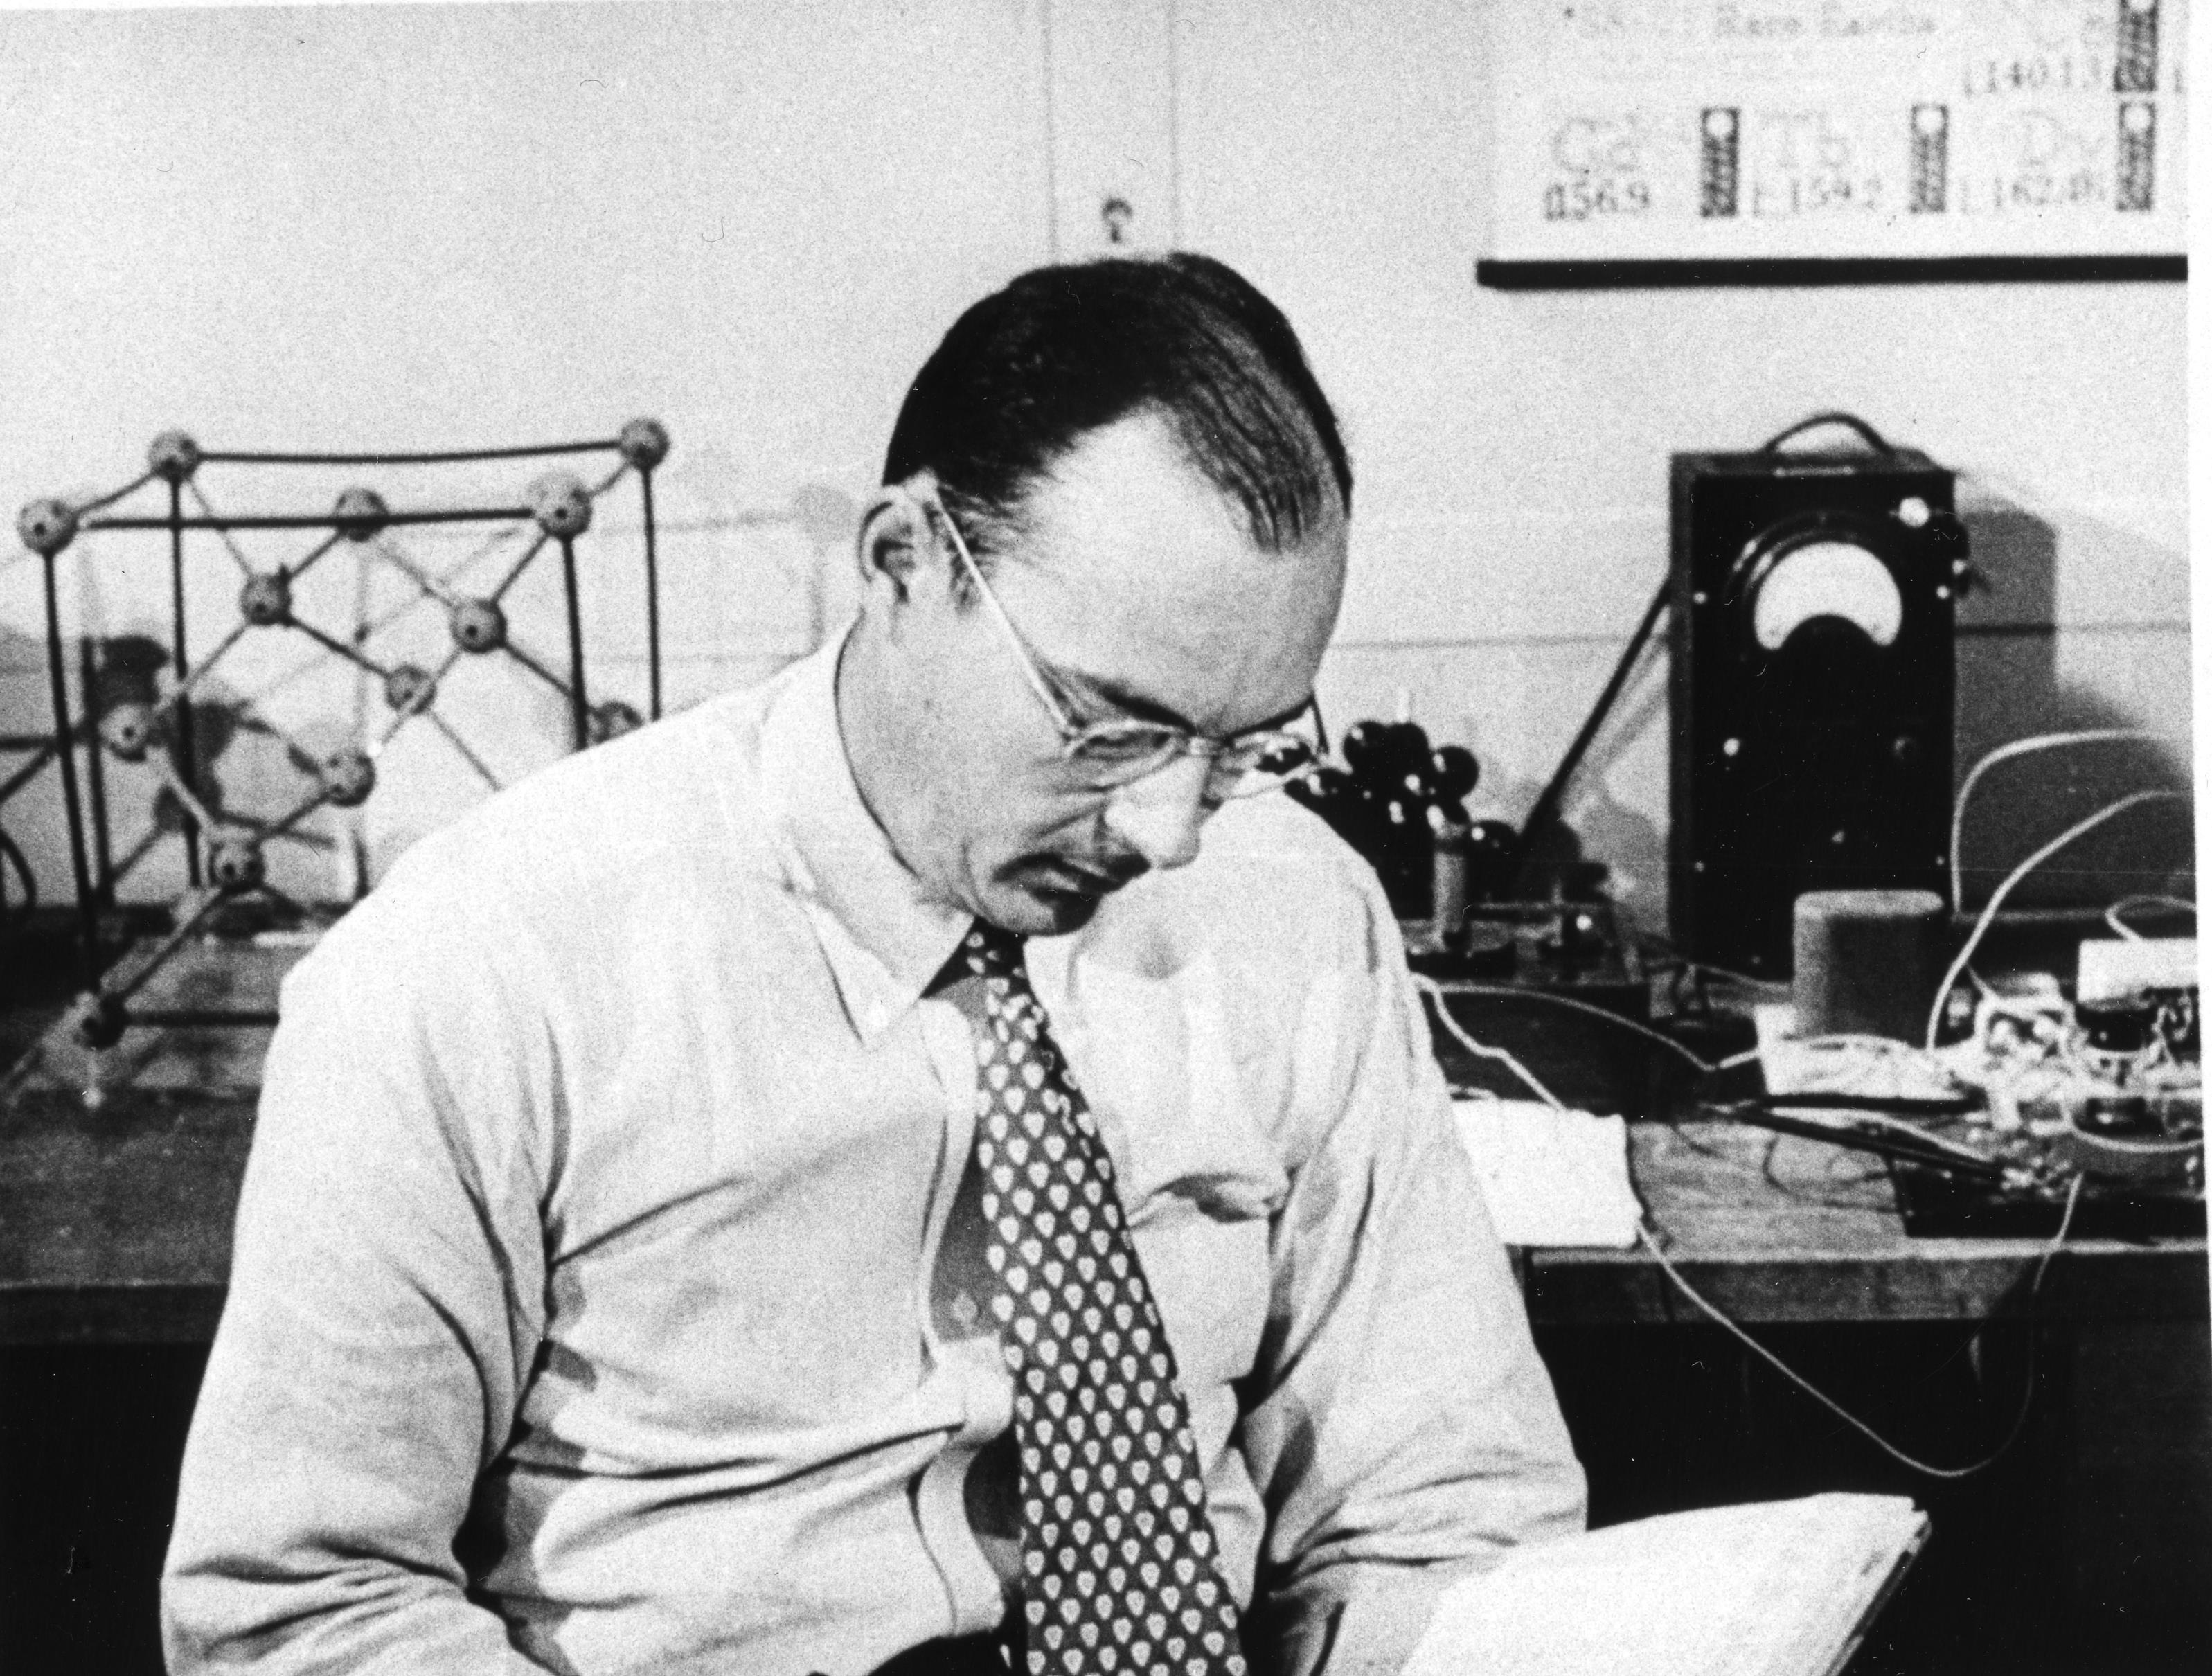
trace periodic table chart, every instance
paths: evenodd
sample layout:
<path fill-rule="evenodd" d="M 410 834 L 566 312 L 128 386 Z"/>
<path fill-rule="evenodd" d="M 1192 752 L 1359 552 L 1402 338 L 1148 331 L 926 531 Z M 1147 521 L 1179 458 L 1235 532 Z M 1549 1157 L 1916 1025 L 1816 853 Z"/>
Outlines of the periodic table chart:
<path fill-rule="evenodd" d="M 1510 0 L 1493 9 L 1496 133 L 1489 261 L 1532 262 L 2179 256 L 2185 250 L 2185 0 Z"/>

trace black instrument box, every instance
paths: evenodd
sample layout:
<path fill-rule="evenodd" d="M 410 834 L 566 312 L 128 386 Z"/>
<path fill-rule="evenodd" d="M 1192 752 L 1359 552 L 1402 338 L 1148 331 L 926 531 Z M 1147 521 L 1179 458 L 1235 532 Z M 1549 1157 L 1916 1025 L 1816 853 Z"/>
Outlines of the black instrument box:
<path fill-rule="evenodd" d="M 1670 913 L 1672 940 L 1689 957 L 1777 978 L 1790 969 L 1794 898 L 1813 889 L 1922 888 L 1948 895 L 1948 822 L 1952 790 L 1954 598 L 1967 575 L 1966 532 L 1953 513 L 1954 474 L 1915 450 L 1891 447 L 1858 422 L 1844 419 L 1878 446 L 1873 452 L 1819 453 L 1765 448 L 1749 453 L 1677 453 L 1672 458 Z"/>

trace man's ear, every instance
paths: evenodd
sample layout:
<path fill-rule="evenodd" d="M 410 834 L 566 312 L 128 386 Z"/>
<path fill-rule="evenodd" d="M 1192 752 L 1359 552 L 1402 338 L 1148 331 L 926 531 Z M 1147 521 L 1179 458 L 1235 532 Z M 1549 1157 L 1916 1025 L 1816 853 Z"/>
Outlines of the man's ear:
<path fill-rule="evenodd" d="M 856 555 L 864 592 L 888 586 L 897 601 L 904 604 L 919 576 L 932 568 L 937 558 L 938 538 L 920 495 L 908 485 L 890 485 L 878 491 L 864 508 L 856 538 Z"/>

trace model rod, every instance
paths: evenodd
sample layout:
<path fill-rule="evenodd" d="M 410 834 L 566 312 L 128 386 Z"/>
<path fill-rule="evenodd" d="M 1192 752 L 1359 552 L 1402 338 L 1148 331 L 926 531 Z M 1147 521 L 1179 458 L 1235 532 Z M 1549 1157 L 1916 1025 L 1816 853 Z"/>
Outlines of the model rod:
<path fill-rule="evenodd" d="M 564 535 L 560 539 L 570 655 L 571 676 L 569 693 L 574 749 L 583 750 L 590 743 L 578 581 L 573 539 Z"/>
<path fill-rule="evenodd" d="M 187 657 L 181 479 L 171 478 L 168 486 L 170 510 L 167 522 L 171 539 L 173 672 L 180 683 L 187 682 L 191 673 Z M 171 757 L 178 774 L 188 786 L 195 778 L 196 739 L 193 707 L 187 697 L 175 706 L 175 724 L 171 740 Z M 188 886 L 197 888 L 201 883 L 200 826 L 188 809 L 181 831 L 185 847 Z"/>
<path fill-rule="evenodd" d="M 646 579 L 649 697 L 649 719 L 655 721 L 662 718 L 662 683 L 658 580 L 652 468 L 641 467 L 639 474 L 641 486 Z"/>
<path fill-rule="evenodd" d="M 343 529 L 359 521 L 359 513 L 312 515 L 246 515 L 170 519 L 137 517 L 85 519 L 78 527 L 88 530 Z M 526 508 L 474 508 L 427 512 L 388 512 L 379 516 L 380 525 L 421 525 L 464 522 L 518 521 L 532 516 Z"/>
<path fill-rule="evenodd" d="M 298 465 L 378 465 L 461 463 L 563 455 L 607 451 L 619 446 L 617 440 L 611 440 L 489 449 L 367 454 L 270 452 L 243 451 L 206 451 L 199 457 L 205 461 L 246 464 Z"/>
<path fill-rule="evenodd" d="M 74 727 L 67 697 L 66 666 L 59 616 L 56 553 L 44 554 L 45 609 L 51 695 L 56 722 L 57 758 L 61 775 L 79 919 L 81 986 L 88 992 L 97 982 L 98 941 L 97 902 L 92 884 L 74 747 Z"/>

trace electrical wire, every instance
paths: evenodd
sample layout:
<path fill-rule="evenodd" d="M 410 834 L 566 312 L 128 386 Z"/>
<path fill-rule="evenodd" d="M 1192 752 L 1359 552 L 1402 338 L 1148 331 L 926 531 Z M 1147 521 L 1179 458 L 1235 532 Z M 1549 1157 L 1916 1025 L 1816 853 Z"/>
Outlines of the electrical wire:
<path fill-rule="evenodd" d="M 2033 1336 L 2030 1339 L 2030 1364 L 2019 1409 L 2002 1441 L 1985 1457 L 1960 1467 L 1945 1467 L 1923 1462 L 1895 1446 L 1790 1366 L 1700 1294 L 1680 1272 L 1653 1236 L 1656 1228 L 1647 1215 L 1638 1225 L 1638 1237 L 1668 1279 L 1700 1311 L 1743 1344 L 1789 1381 L 1897 1461 L 1923 1475 L 1942 1479 L 1960 1479 L 1979 1473 L 2005 1455 L 2016 1442 L 2032 1410 L 2036 1382 Z M 1415 987 L 1435 1005 L 1451 1034 L 1465 1047 L 1484 1057 L 1503 1060 L 1554 1109 L 1568 1109 L 1562 1102 L 1508 1054 L 1478 1041 L 1453 1020 L 1443 1003 L 1444 991 L 1432 980 L 1415 975 Z M 2049 1269 L 2069 1234 L 2086 1176 L 2078 1173 L 2073 1178 L 2057 1228 L 2038 1262 L 2027 1295 L 2031 1304 L 2039 1299 Z M 1589 1009 L 1621 1023 L 1628 1023 L 1598 1008 Z"/>
<path fill-rule="evenodd" d="M 2148 893 L 2124 896 L 2107 908 L 2103 916 L 2106 924 L 2121 938 L 2129 941 L 2139 942 L 2144 940 L 2142 934 L 2125 923 L 2123 915 L 2129 909 L 2160 907 L 2186 911 L 2193 916 L 2197 911 L 2197 904 L 2190 900 L 2169 894 Z"/>
<path fill-rule="evenodd" d="M 1749 987 L 1784 993 L 1791 993 L 1792 985 L 1785 981 L 1761 977 L 1702 962 L 1684 960 L 1680 962 L 1685 970 L 1701 976 L 1711 975 Z"/>
<path fill-rule="evenodd" d="M 1417 989 L 1430 1004 L 1447 1030 L 1462 1048 L 1480 1057 L 1501 1062 L 1546 1103 L 1555 1109 L 1566 1109 L 1563 1102 L 1515 1056 L 1506 1050 L 1483 1043 L 1467 1032 L 1451 1015 L 1442 987 L 1432 980 L 1415 974 L 1413 981 Z"/>
<path fill-rule="evenodd" d="M 1749 973 L 1690 957 L 1668 939 L 1650 932 L 1639 931 L 1637 942 L 1648 957 L 1657 955 L 1656 966 L 1674 968 L 1683 973 L 1706 975 L 1728 980 L 1751 987 L 1788 993 L 1791 987 L 1786 980 L 1760 977 Z"/>
<path fill-rule="evenodd" d="M 1451 994 L 1481 995 L 1517 1000 L 1538 1002 L 1586 1014 L 1645 1039 L 1674 1054 L 1702 1073 L 1710 1074 L 1718 1068 L 1681 1042 L 1660 1031 L 1600 1005 L 1537 988 L 1455 981 Z M 1417 979 L 1417 982 L 1426 983 L 1440 995 L 1445 993 L 1431 980 Z"/>
<path fill-rule="evenodd" d="M 1950 907 L 1954 914 L 1962 911 L 1961 856 L 1965 809 L 1974 788 L 1987 771 L 2005 761 L 2050 749 L 2086 744 L 2171 739 L 2173 736 L 2142 728 L 2100 728 L 2049 733 L 2017 739 L 1994 750 L 1978 761 L 1962 781 L 1954 805 L 1949 853 Z"/>
<path fill-rule="evenodd" d="M 1794 1385 L 1898 1462 L 1919 1473 L 1939 1479 L 1957 1480 L 1977 1475 L 2002 1458 L 2018 1441 L 2032 1408 L 2038 1375 L 2034 1358 L 2036 1339 L 2031 1333 L 2028 1370 L 2019 1409 L 2002 1441 L 1983 1458 L 1960 1467 L 1943 1467 L 1923 1462 L 1898 1448 L 1796 1372 L 1692 1287 L 1659 1247 L 1648 1224 L 1639 1224 L 1637 1236 L 1671 1283 L 1702 1312 Z M 2086 1175 L 2077 1173 L 2072 1179 L 2058 1227 L 2039 1261 L 2027 1293 L 2030 1304 L 2039 1300 L 2049 1269 L 2069 1235 Z"/>
<path fill-rule="evenodd" d="M 1957 1086 L 1948 1065 L 1920 1048 L 1887 1037 L 1851 1033 L 1835 1033 L 1811 1037 L 1788 1039 L 1752 1048 L 1723 1059 L 1715 1069 L 1722 1072 L 1749 1063 L 1800 1051 L 1841 1054 L 1842 1049 L 1869 1050 L 1876 1061 L 1903 1073 L 1916 1066 L 1941 1078 L 1945 1088 Z M 1816 1072 L 1817 1079 L 1802 1087 L 1771 1090 L 1765 1103 L 1786 1109 L 1791 1095 L 1869 1095 L 1860 1073 L 1875 1066 L 1854 1057 L 1832 1066 L 1807 1067 Z M 1939 1148 L 1951 1145 L 1927 1125 L 1871 1109 L 1856 1110 L 1851 1120 L 1859 1126 L 1881 1128 Z M 1900 1088 L 1900 1078 L 1893 1075 L 1888 1081 L 1892 1091 Z"/>
<path fill-rule="evenodd" d="M 1825 1193 L 1785 1181 L 1775 1167 L 1781 1144 L 1789 1137 L 1779 1132 L 1771 1133 L 1762 1148 L 1761 1175 L 1767 1183 L 1778 1193 L 1798 1202 L 1820 1208 L 1849 1211 L 1860 1211 L 1881 1208 L 1863 1194 L 1856 1199 Z M 1886 1181 L 1887 1170 L 1881 1165 L 1838 1180 L 1833 1179 L 1835 1161 L 1850 1155 L 1840 1146 L 1827 1148 L 1830 1163 L 1828 1187 L 1848 1190 Z"/>
<path fill-rule="evenodd" d="M 1756 992 L 1769 999 L 1789 996 L 1791 986 L 1785 982 L 1689 959 L 1668 951 L 1650 964 L 1654 975 L 1664 975 L 1672 1016 L 1679 1019 L 1709 1016 L 1713 1006 L 1707 991 L 1709 980 L 1717 980 Z"/>
<path fill-rule="evenodd" d="M 2151 801 L 2187 801 L 2187 794 L 2176 790 L 2155 789 L 2135 792 L 2108 805 L 2071 826 L 2019 863 L 1992 893 L 1976 923 L 1935 991 L 1923 1044 L 1929 1052 L 1935 1049 L 1946 999 L 2010 891 L 2039 865 L 2074 841 L 2126 811 Z"/>

